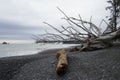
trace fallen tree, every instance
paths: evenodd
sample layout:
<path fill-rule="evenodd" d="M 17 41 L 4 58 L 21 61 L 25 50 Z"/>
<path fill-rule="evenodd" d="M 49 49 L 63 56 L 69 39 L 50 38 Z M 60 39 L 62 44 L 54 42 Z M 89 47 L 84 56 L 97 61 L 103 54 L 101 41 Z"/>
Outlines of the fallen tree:
<path fill-rule="evenodd" d="M 49 26 L 58 32 L 57 34 L 52 33 L 48 32 L 45 33 L 47 34 L 42 34 L 37 36 L 35 35 L 34 34 L 34 39 L 36 39 L 36 42 L 63 42 L 67 43 L 67 42 L 71 43 L 69 42 L 77 43 L 82 44 L 78 47 L 74 47 L 72 51 L 79 51 L 77 50 L 84 51 L 88 51 L 102 49 L 112 46 L 115 41 L 120 38 L 120 30 L 118 27 L 116 31 L 111 30 L 111 28 L 112 26 L 108 24 L 105 20 L 102 20 L 100 24 L 101 25 L 104 22 L 107 26 L 106 28 L 103 32 L 100 28 L 100 27 L 99 25 L 99 27 L 95 25 L 92 21 L 92 16 L 89 21 L 83 20 L 81 16 L 79 14 L 78 18 L 70 17 L 63 12 L 59 7 L 58 10 L 66 17 L 61 19 L 64 19 L 66 22 L 67 20 L 68 26 L 64 27 L 66 26 L 61 26 L 61 28 L 59 29 L 52 25 L 46 22 L 43 23 Z M 112 31 L 109 31 L 110 30 Z"/>
<path fill-rule="evenodd" d="M 80 15 L 79 14 L 79 19 L 72 17 L 67 16 L 59 7 L 58 10 L 66 17 L 62 19 L 64 19 L 68 22 L 69 26 L 67 27 L 61 26 L 62 30 L 61 30 L 46 22 L 43 22 L 55 30 L 60 34 L 62 35 L 61 37 L 65 40 L 69 40 L 67 39 L 75 41 L 80 42 L 80 45 L 82 42 L 82 44 L 79 48 L 80 51 L 88 51 L 102 49 L 112 46 L 115 40 L 120 38 L 120 30 L 117 30 L 113 32 L 112 31 L 107 34 L 107 33 L 106 29 L 105 31 L 100 31 L 102 30 L 93 23 L 92 24 L 92 20 L 91 22 L 92 18 L 91 16 L 90 21 L 86 21 L 82 19 Z M 108 31 L 108 28 L 110 28 L 110 25 L 104 20 L 101 21 L 106 23 L 108 27 L 106 27 Z M 76 48 L 73 49 L 78 51 L 78 48 L 74 47 Z"/>

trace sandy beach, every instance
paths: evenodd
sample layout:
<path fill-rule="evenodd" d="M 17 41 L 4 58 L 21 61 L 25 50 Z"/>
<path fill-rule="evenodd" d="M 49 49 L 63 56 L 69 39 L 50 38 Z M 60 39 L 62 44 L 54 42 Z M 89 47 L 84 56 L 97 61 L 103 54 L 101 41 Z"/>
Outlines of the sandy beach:
<path fill-rule="evenodd" d="M 44 51 L 37 54 L 31 55 L 22 56 L 8 57 L 4 58 L 0 58 L 0 80 L 120 80 L 120 46 L 114 46 L 112 47 L 100 50 L 87 52 L 79 52 L 81 51 L 73 52 L 69 52 L 69 49 L 66 49 L 68 56 L 68 69 L 65 74 L 61 75 L 60 76 L 56 74 L 56 66 L 57 62 L 56 55 L 56 51 L 59 49 L 53 49 Z"/>

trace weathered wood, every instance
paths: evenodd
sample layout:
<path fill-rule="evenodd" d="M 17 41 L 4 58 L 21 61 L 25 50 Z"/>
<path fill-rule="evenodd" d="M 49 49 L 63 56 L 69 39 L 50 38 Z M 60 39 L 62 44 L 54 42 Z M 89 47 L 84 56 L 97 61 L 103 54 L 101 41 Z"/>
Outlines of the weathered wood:
<path fill-rule="evenodd" d="M 70 50 L 70 52 L 73 52 L 81 50 L 76 46 L 74 48 L 73 46 Z"/>
<path fill-rule="evenodd" d="M 120 38 L 120 30 L 119 30 L 117 31 L 116 31 L 106 35 L 98 37 L 98 38 L 95 39 L 98 41 L 107 42 L 111 40 Z"/>
<path fill-rule="evenodd" d="M 58 51 L 56 56 L 58 60 L 57 69 L 56 67 L 57 74 L 60 74 L 66 71 L 68 64 L 67 58 L 67 54 L 66 54 L 64 49 Z"/>
<path fill-rule="evenodd" d="M 102 49 L 109 47 L 113 46 L 112 45 L 109 41 L 107 42 L 95 41 L 94 42 L 86 43 L 84 43 L 80 50 L 81 51 L 90 51 Z"/>
<path fill-rule="evenodd" d="M 62 37 L 62 42 L 64 43 L 68 42 L 67 43 L 69 42 L 70 44 L 71 42 L 74 43 L 78 43 L 83 45 L 79 48 L 75 47 L 70 50 L 71 52 L 76 51 L 78 51 L 80 48 L 80 51 L 89 51 L 101 49 L 109 47 L 118 39 L 120 39 L 120 28 L 117 29 L 109 32 L 110 33 L 105 33 L 106 31 L 101 32 L 103 31 L 93 23 L 91 21 L 92 16 L 90 19 L 90 21 L 84 21 L 80 15 L 79 14 L 79 18 L 78 19 L 73 17 L 70 17 L 63 12 L 65 11 L 62 11 L 59 7 L 58 10 L 66 17 L 61 19 L 65 19 L 68 23 L 70 25 L 66 27 L 62 26 L 61 25 L 61 29 L 59 29 L 56 27 L 46 22 L 43 22 L 55 30 L 59 33 L 59 36 L 60 40 L 58 39 L 60 42 Z M 101 24 L 100 24 L 101 26 L 102 22 L 105 22 L 107 25 L 108 26 L 110 25 L 108 24 L 107 23 L 105 20 L 102 20 Z M 58 58 L 61 54 L 58 54 L 57 57 Z M 54 36 L 56 36 L 56 34 L 51 34 Z M 58 37 L 53 38 L 55 39 Z M 112 27 L 114 26 L 109 26 L 111 27 Z M 61 52 L 64 53 L 64 52 L 65 51 Z M 52 39 L 47 39 L 50 40 Z"/>

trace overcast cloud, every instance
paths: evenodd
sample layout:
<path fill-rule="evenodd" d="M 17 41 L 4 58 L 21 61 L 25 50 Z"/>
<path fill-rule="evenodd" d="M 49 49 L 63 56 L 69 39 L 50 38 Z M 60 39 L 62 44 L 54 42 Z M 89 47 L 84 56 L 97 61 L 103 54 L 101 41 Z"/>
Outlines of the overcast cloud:
<path fill-rule="evenodd" d="M 0 0 L 0 39 L 30 39 L 32 34 L 38 34 L 42 33 L 46 30 L 49 31 L 49 27 L 43 24 L 44 20 L 45 21 L 54 25 L 58 26 L 64 24 L 66 24 L 59 18 L 64 17 L 57 9 L 56 7 L 60 7 L 64 12 L 70 16 L 76 17 L 79 13 L 84 19 L 89 19 L 91 15 L 92 17 L 93 15 L 93 21 L 97 24 L 99 24 L 99 22 L 109 14 L 108 11 L 105 10 L 105 8 L 107 5 L 107 0 Z"/>

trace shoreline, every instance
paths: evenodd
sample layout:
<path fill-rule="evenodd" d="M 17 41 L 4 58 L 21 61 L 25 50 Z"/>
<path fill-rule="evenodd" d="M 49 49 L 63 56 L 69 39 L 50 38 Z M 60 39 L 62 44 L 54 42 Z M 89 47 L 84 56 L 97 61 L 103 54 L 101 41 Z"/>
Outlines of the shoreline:
<path fill-rule="evenodd" d="M 63 76 L 59 76 L 56 74 L 56 70 L 55 70 L 57 62 L 56 56 L 55 52 L 60 49 L 50 49 L 40 52 L 36 54 L 20 56 L 14 56 L 10 57 L 0 58 L 0 80 L 33 80 L 31 79 L 38 80 L 56 80 L 54 79 L 61 80 L 80 80 L 78 79 L 85 80 L 85 79 L 92 80 L 97 80 L 101 79 L 106 80 L 119 80 L 120 78 L 120 53 L 119 55 L 120 50 L 120 46 L 114 46 L 112 47 L 100 50 L 87 52 L 79 52 L 81 51 L 73 52 L 68 52 L 68 48 L 65 49 L 67 49 L 68 59 L 68 68 L 67 72 Z"/>
<path fill-rule="evenodd" d="M 11 45 L 3 45 L 0 50 L 1 54 L 0 53 L 0 58 L 10 57 L 21 56 L 29 55 L 38 54 L 36 53 L 40 52 L 51 49 L 57 49 L 62 47 L 67 48 L 72 46 L 76 44 L 70 45 L 72 44 L 65 45 L 59 44 L 61 45 L 57 44 L 52 44 L 48 45 L 50 44 L 42 45 L 38 44 L 34 44 L 31 46 L 31 44 L 26 44 L 28 45 L 24 44 L 26 45 L 22 44 L 16 44 L 18 45 L 14 44 L 16 45 L 11 44 L 13 45 L 9 44 Z M 30 45 L 31 47 L 29 47 Z"/>
<path fill-rule="evenodd" d="M 46 53 L 50 51 L 51 52 L 55 52 L 61 48 L 57 48 L 59 49 L 50 49 L 44 50 L 34 54 L 26 55 L 16 56 L 4 57 L 0 58 L 0 80 L 7 80 L 12 79 L 13 76 L 20 72 L 19 69 L 20 68 L 26 64 L 34 61 L 39 59 L 44 56 L 46 55 L 39 55 L 42 54 Z"/>

